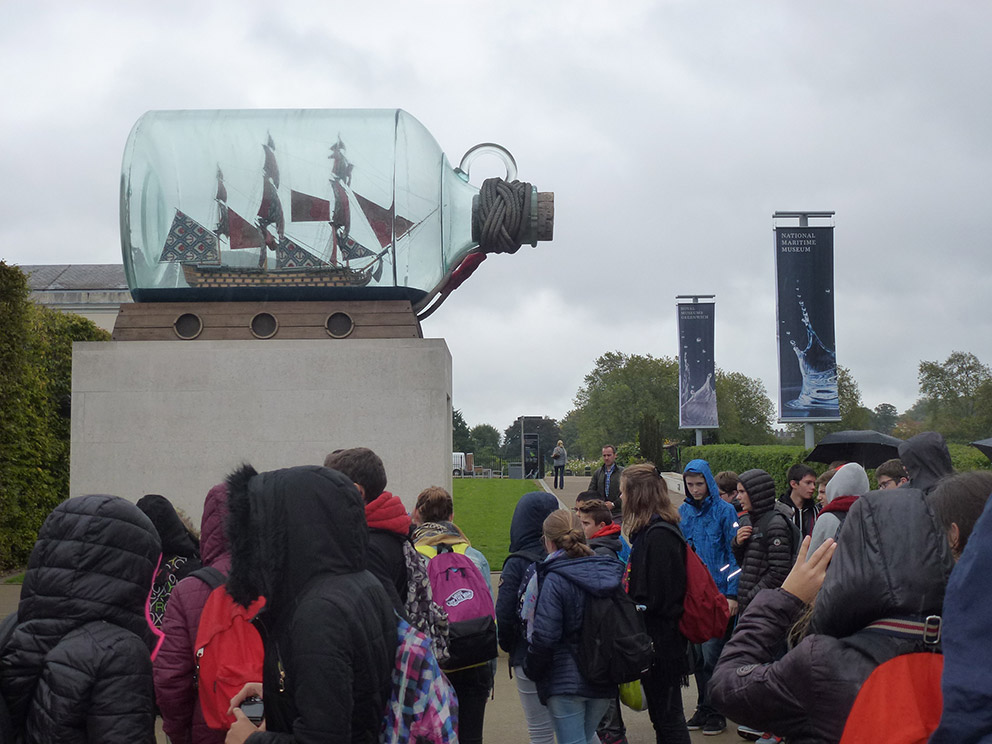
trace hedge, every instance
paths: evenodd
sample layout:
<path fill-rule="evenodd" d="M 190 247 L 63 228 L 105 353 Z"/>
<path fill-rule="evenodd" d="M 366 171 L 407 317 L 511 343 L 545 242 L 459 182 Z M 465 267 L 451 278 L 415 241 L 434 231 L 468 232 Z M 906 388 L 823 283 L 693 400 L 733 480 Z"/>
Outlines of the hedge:
<path fill-rule="evenodd" d="M 784 493 L 788 487 L 786 476 L 788 469 L 794 464 L 803 462 L 811 450 L 798 446 L 776 445 L 743 445 L 731 444 L 682 447 L 681 452 L 683 466 L 693 459 L 705 459 L 709 464 L 714 474 L 720 471 L 728 470 L 740 473 L 750 469 L 759 468 L 769 473 L 775 481 L 777 493 Z M 961 444 L 948 444 L 955 471 L 982 469 L 992 469 L 992 461 L 972 446 Z M 807 463 L 818 475 L 826 469 L 827 464 L 811 462 Z M 868 473 L 874 487 L 874 469 L 869 469 Z"/>
<path fill-rule="evenodd" d="M 24 565 L 36 538 L 38 530 L 52 508 L 69 496 L 69 424 L 67 403 L 71 390 L 71 350 L 73 341 L 109 340 L 109 335 L 84 318 L 37 306 L 30 302 L 26 277 L 20 269 L 0 262 L 0 443 L 0 571 Z"/>

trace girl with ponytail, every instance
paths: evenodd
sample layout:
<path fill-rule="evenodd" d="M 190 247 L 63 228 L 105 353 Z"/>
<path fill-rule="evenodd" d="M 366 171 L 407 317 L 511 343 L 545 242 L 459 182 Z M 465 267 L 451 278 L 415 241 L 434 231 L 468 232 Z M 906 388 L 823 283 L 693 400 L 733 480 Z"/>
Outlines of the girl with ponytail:
<path fill-rule="evenodd" d="M 617 686 L 596 684 L 582 677 L 576 661 L 586 596 L 590 594 L 600 596 L 614 592 L 621 582 L 623 565 L 613 558 L 595 555 L 588 545 L 579 518 L 568 510 L 557 510 L 546 518 L 543 525 L 543 537 L 549 556 L 538 566 L 524 593 L 522 605 L 527 633 L 528 649 L 523 668 L 529 678 L 536 681 L 539 697 L 551 712 L 558 744 L 585 744 L 591 740 L 610 702 L 617 694 Z"/>

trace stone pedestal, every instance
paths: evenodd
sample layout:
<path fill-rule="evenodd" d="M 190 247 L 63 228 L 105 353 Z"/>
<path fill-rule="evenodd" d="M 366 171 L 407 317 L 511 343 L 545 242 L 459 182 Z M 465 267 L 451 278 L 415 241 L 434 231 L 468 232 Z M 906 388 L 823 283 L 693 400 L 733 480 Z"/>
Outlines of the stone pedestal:
<path fill-rule="evenodd" d="M 385 463 L 389 489 L 412 511 L 418 492 L 431 484 L 451 488 L 451 356 L 443 339 L 349 339 L 345 341 L 284 340 L 275 338 L 263 341 L 139 341 L 74 344 L 73 353 L 70 493 L 74 496 L 89 493 L 108 493 L 134 500 L 147 493 L 163 494 L 198 522 L 206 492 L 244 461 L 261 471 L 306 464 L 322 464 L 328 451 L 363 445 L 376 451 Z"/>

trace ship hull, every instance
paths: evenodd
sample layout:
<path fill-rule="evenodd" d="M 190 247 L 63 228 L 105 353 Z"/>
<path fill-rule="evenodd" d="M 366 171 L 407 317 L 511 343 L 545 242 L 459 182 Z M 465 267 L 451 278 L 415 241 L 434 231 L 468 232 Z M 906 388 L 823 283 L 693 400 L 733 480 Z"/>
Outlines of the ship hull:
<path fill-rule="evenodd" d="M 200 288 L 314 288 L 363 287 L 371 281 L 372 271 L 358 271 L 342 267 L 325 266 L 282 269 L 275 271 L 249 267 L 214 266 L 184 263 L 182 267 L 185 280 L 190 287 Z"/>

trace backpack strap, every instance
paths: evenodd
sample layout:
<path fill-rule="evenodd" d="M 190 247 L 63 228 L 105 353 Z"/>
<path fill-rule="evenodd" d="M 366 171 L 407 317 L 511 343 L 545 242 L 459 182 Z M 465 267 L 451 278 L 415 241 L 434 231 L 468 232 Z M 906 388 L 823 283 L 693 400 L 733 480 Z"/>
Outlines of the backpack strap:
<path fill-rule="evenodd" d="M 217 568 L 210 566 L 204 566 L 190 573 L 189 576 L 197 578 L 207 584 L 211 591 L 226 583 L 226 576 Z"/>
<path fill-rule="evenodd" d="M 922 620 L 910 617 L 895 617 L 883 618 L 867 625 L 865 629 L 884 633 L 891 636 L 922 641 L 929 646 L 937 646 L 940 642 L 941 637 L 942 619 L 940 615 L 930 615 Z"/>

